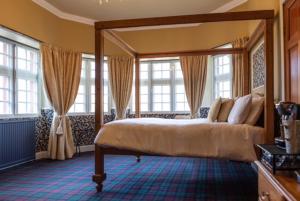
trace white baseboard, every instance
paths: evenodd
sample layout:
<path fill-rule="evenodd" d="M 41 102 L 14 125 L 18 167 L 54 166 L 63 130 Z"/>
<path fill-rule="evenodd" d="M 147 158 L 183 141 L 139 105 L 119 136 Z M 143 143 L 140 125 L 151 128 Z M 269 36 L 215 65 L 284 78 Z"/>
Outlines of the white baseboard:
<path fill-rule="evenodd" d="M 95 150 L 95 145 L 86 145 L 84 146 L 80 146 L 80 151 L 83 152 L 90 152 Z"/>
<path fill-rule="evenodd" d="M 48 158 L 48 152 L 47 151 L 43 151 L 41 152 L 37 152 L 35 155 L 35 159 L 38 160 Z"/>
<path fill-rule="evenodd" d="M 87 145 L 83 146 L 80 146 L 80 151 L 81 153 L 86 152 L 90 152 L 95 150 L 95 145 Z M 37 152 L 35 155 L 35 159 L 38 160 L 44 159 L 48 158 L 48 153 L 47 151 L 43 151 L 41 152 Z"/>

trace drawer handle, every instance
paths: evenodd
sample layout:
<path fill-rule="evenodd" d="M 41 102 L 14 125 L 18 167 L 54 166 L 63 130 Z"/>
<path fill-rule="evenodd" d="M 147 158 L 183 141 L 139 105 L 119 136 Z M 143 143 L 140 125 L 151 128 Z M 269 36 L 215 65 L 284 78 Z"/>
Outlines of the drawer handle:
<path fill-rule="evenodd" d="M 266 192 L 262 192 L 262 194 L 263 195 L 259 196 L 259 201 L 270 201 L 270 194 Z"/>

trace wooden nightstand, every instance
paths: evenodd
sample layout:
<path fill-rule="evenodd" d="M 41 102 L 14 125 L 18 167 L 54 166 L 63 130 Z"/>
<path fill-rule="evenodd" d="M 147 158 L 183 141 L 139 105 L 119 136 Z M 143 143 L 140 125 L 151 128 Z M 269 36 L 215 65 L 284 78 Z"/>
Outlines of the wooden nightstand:
<path fill-rule="evenodd" d="M 297 183 L 296 179 L 290 176 L 288 176 L 283 173 L 279 172 L 274 175 L 264 167 L 262 163 L 258 161 L 254 162 L 258 167 L 258 189 L 259 201 L 300 201 L 300 184 Z"/>

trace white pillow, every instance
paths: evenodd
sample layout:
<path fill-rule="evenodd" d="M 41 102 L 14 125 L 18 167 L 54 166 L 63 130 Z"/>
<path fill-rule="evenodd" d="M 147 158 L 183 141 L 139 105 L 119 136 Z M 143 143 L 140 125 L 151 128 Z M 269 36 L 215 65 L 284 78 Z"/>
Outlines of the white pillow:
<path fill-rule="evenodd" d="M 235 101 L 234 105 L 229 115 L 228 119 L 228 123 L 233 124 L 243 124 L 246 120 L 250 111 L 251 106 L 252 102 L 252 96 L 251 94 L 239 98 Z"/>

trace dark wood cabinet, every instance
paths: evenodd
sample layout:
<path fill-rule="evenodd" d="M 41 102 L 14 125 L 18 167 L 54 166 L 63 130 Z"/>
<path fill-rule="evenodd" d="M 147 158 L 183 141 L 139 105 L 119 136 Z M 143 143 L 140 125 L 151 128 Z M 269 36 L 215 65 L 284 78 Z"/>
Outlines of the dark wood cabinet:
<path fill-rule="evenodd" d="M 284 4 L 284 31 L 285 65 L 285 98 L 287 101 L 291 101 L 295 102 L 300 103 L 300 0 L 287 0 Z"/>

